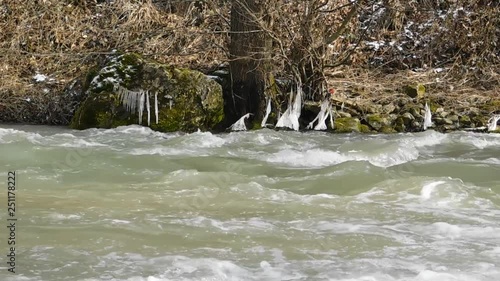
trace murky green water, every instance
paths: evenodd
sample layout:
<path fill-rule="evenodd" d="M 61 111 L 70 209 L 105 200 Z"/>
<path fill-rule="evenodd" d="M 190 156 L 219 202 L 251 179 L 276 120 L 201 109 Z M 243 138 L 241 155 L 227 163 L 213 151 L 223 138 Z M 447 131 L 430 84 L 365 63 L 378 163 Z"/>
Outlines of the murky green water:
<path fill-rule="evenodd" d="M 108 130 L 72 131 L 63 127 L 0 126 L 0 171 L 3 189 L 0 193 L 0 221 L 7 226 L 7 171 L 15 170 L 17 174 L 16 274 L 11 274 L 6 263 L 8 230 L 5 226 L 0 232 L 0 280 L 348 280 L 379 281 L 392 280 L 500 280 L 500 135 L 459 133 L 445 135 L 434 132 L 398 135 L 338 135 L 319 133 L 278 132 L 269 130 L 215 135 L 208 133 L 180 134 L 161 134 L 142 127 L 131 126 Z"/>

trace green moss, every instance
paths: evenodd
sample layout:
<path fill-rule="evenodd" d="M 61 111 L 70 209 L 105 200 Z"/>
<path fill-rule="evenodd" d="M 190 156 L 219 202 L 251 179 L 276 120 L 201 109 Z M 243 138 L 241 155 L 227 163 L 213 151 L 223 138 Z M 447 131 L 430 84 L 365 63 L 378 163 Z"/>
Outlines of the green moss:
<path fill-rule="evenodd" d="M 415 85 L 407 85 L 403 87 L 403 92 L 410 97 L 419 99 L 424 97 L 425 93 L 425 86 L 422 84 L 419 84 Z"/>
<path fill-rule="evenodd" d="M 93 82 L 87 91 L 89 96 L 77 111 L 72 121 L 72 128 L 82 129 L 92 127 L 109 128 L 123 125 L 138 124 L 138 114 L 127 112 L 114 92 L 114 83 L 119 82 L 120 86 L 131 91 L 136 91 L 140 90 L 149 91 L 150 95 L 151 129 L 165 132 L 178 131 L 192 132 L 198 129 L 209 130 L 214 127 L 224 119 L 222 92 L 221 86 L 201 73 L 196 71 L 183 68 L 176 68 L 143 60 L 139 55 L 131 53 L 113 57 L 108 62 L 102 69 L 86 75 L 95 77 L 88 80 Z M 159 121 L 157 125 L 154 119 L 154 93 L 158 95 L 159 109 Z M 142 125 L 148 124 L 146 109 L 143 114 Z"/>
<path fill-rule="evenodd" d="M 341 118 L 338 118 L 334 120 L 335 129 L 334 131 L 339 133 L 360 132 L 361 130 L 361 124 L 359 120 L 360 119 L 349 117 L 345 117 Z"/>
<path fill-rule="evenodd" d="M 389 126 L 383 126 L 379 131 L 379 132 L 387 134 L 396 133 L 396 130 Z"/>
<path fill-rule="evenodd" d="M 363 133 L 371 133 L 372 131 L 371 132 L 370 127 L 364 124 L 360 124 L 360 132 Z"/>
<path fill-rule="evenodd" d="M 433 112 L 437 112 L 435 111 L 440 107 L 442 106 L 440 105 L 439 104 L 432 101 L 430 101 L 428 105 L 429 105 L 429 110 L 430 108 L 431 113 Z"/>
<path fill-rule="evenodd" d="M 465 115 L 464 115 L 459 117 L 459 123 L 462 125 L 466 126 L 470 126 L 471 122 L 471 118 L 469 116 Z"/>
<path fill-rule="evenodd" d="M 484 104 L 480 104 L 476 105 L 481 111 L 488 113 L 499 111 L 500 111 L 500 99 L 496 100 L 489 101 L 489 102 Z"/>
<path fill-rule="evenodd" d="M 395 122 L 394 130 L 397 132 L 405 132 L 406 128 L 404 118 L 402 116 L 398 116 Z"/>

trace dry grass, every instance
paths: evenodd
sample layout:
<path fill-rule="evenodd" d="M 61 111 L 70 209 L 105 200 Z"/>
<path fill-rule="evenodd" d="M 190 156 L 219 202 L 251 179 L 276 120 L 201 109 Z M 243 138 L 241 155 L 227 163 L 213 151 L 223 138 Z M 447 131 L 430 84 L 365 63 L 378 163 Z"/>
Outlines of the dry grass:
<path fill-rule="evenodd" d="M 48 0 L 30 1 L 0 0 L 0 92 L 0 120 L 22 121 L 47 120 L 65 86 L 76 77 L 80 76 L 113 50 L 137 52 L 161 62 L 204 70 L 215 68 L 227 59 L 226 51 L 229 10 L 228 1 L 204 1 L 203 8 L 184 3 L 180 9 L 162 9 L 150 0 L 132 0 L 94 1 L 74 0 L 70 1 Z M 396 95 L 403 84 L 425 83 L 430 94 L 457 97 L 456 104 L 494 95 L 500 96 L 498 91 L 500 66 L 498 41 L 500 21 L 498 4 L 493 1 L 441 1 L 449 7 L 440 7 L 433 0 L 411 1 L 385 0 L 385 4 L 390 6 L 387 16 L 373 22 L 369 40 L 395 41 L 403 44 L 405 28 L 410 22 L 423 23 L 438 9 L 456 10 L 461 6 L 473 11 L 471 15 L 457 12 L 457 16 L 448 15 L 431 25 L 425 25 L 417 39 L 430 43 L 425 46 L 407 42 L 402 51 L 394 46 L 388 46 L 376 51 L 362 47 L 352 54 L 349 62 L 361 68 L 343 67 L 334 70 L 343 73 L 327 80 L 330 85 L 347 93 L 364 93 L 367 99 L 374 99 L 384 103 L 388 93 Z M 329 47 L 330 61 L 337 62 L 338 56 L 351 48 L 359 40 L 361 22 L 354 22 L 346 28 L 350 35 L 341 37 Z M 426 67 L 445 67 L 445 72 L 435 73 L 431 70 L 415 72 L 409 70 Z M 327 18 L 338 27 L 347 10 Z M 52 78 L 49 82 L 37 83 L 32 79 L 39 72 Z M 376 57 L 384 58 L 381 64 L 373 64 Z M 292 28 L 293 22 L 284 21 Z M 404 71 L 387 71 L 392 68 Z M 33 101 L 28 105 L 26 99 Z"/>

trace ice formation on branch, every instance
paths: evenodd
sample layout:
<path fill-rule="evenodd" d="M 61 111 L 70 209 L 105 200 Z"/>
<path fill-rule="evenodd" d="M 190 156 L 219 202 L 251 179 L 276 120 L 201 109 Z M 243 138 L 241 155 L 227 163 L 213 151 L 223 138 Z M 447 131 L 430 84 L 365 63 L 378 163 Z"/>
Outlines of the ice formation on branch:
<path fill-rule="evenodd" d="M 328 99 L 326 99 L 321 103 L 321 107 L 320 111 L 314 120 L 308 124 L 307 129 L 312 129 L 314 125 L 315 122 L 318 121 L 317 125 L 314 128 L 314 130 L 326 130 L 327 128 L 326 121 L 329 116 L 330 118 L 331 127 L 333 128 L 333 116 L 332 107 Z"/>
<path fill-rule="evenodd" d="M 232 125 L 229 128 L 233 131 L 246 131 L 247 129 L 245 123 L 245 119 L 249 118 L 251 114 L 252 113 L 248 113 L 244 115 L 237 121 Z"/>
<path fill-rule="evenodd" d="M 271 98 L 269 97 L 268 96 L 267 101 L 266 112 L 264 117 L 261 123 L 261 127 L 263 127 L 263 129 L 266 125 L 267 120 L 271 111 Z"/>
<path fill-rule="evenodd" d="M 299 128 L 299 118 L 301 113 L 302 103 L 302 90 L 299 85 L 297 88 L 297 93 L 295 96 L 294 102 L 292 104 L 293 95 L 295 94 L 291 90 L 289 105 L 287 109 L 279 119 L 275 127 L 284 127 L 292 129 L 298 132 Z"/>
<path fill-rule="evenodd" d="M 423 129 L 424 131 L 428 128 L 433 126 L 432 119 L 432 115 L 429 107 L 427 103 L 426 102 L 424 110 L 425 108 L 424 120 Z"/>
<path fill-rule="evenodd" d="M 500 119 L 500 114 L 498 115 L 493 115 L 488 121 L 488 131 L 496 131 L 497 129 L 497 123 Z"/>

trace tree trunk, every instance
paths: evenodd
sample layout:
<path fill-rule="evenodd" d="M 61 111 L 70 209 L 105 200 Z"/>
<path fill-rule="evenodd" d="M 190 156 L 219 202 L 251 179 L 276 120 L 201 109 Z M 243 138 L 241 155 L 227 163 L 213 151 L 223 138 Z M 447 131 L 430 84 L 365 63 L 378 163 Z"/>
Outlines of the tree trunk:
<path fill-rule="evenodd" d="M 266 24 L 264 15 L 266 7 L 262 0 L 233 0 L 231 12 L 231 30 L 229 52 L 230 50 L 230 68 L 232 84 L 232 91 L 231 96 L 226 101 L 226 114 L 228 121 L 233 122 L 242 116 L 247 113 L 252 113 L 251 120 L 262 120 L 265 98 L 266 75 L 270 74 L 270 57 L 271 41 L 263 29 Z"/>

